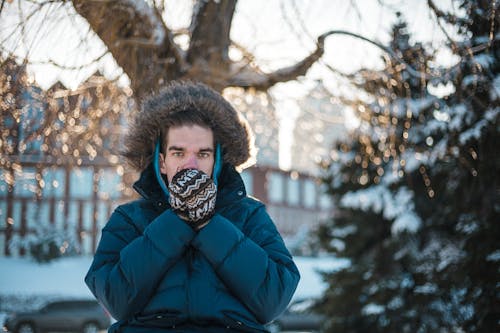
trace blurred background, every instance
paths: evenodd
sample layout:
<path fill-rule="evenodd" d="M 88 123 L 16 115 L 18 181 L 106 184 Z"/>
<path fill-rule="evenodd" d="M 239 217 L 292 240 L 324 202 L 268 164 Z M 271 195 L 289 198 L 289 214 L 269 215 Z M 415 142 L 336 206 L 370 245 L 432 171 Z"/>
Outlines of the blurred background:
<path fill-rule="evenodd" d="M 289 310 L 269 328 L 273 331 L 291 330 L 335 332 L 500 332 L 500 251 L 499 194 L 500 28 L 499 1 L 478 0 L 328 0 L 112 1 L 0 1 L 0 322 L 10 313 L 39 308 L 51 300 L 65 298 L 93 298 L 82 282 L 104 225 L 115 206 L 137 197 L 130 185 L 138 178 L 120 156 L 123 135 L 142 98 L 171 80 L 189 79 L 202 81 L 221 92 L 252 124 L 258 149 L 255 164 L 241 171 L 249 194 L 264 202 L 298 264 L 303 277 Z"/>

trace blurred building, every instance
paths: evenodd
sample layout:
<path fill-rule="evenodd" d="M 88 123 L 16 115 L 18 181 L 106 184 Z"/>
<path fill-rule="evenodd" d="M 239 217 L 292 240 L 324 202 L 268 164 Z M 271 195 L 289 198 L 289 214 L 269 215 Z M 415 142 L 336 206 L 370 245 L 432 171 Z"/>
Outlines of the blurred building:
<path fill-rule="evenodd" d="M 278 228 L 284 238 L 292 239 L 304 230 L 312 230 L 318 226 L 324 220 L 331 215 L 333 209 L 330 198 L 324 193 L 324 189 L 320 185 L 318 179 L 308 174 L 304 174 L 294 171 L 285 171 L 278 168 L 261 167 L 256 166 L 244 170 L 242 174 L 248 193 L 265 203 L 268 211 Z"/>
<path fill-rule="evenodd" d="M 12 62 L 10 70 L 4 66 L 3 71 L 14 71 L 1 79 L 15 80 L 6 85 L 11 87 L 10 96 L 14 96 L 9 105 L 4 102 L 0 120 L 0 224 L 0 256 L 22 256 L 28 254 L 27 243 L 22 241 L 35 237 L 45 237 L 40 230 L 53 237 L 55 233 L 64 235 L 64 239 L 59 239 L 61 251 L 65 251 L 68 244 L 73 245 L 78 254 L 91 254 L 95 251 L 101 231 L 113 210 L 118 204 L 136 197 L 130 185 L 135 181 L 138 175 L 127 170 L 118 154 L 123 133 L 126 128 L 129 114 L 135 108 L 129 92 L 116 86 L 97 73 L 92 76 L 77 89 L 72 91 L 57 83 L 47 91 L 43 91 L 34 84 L 17 79 L 21 72 Z M 293 171 L 279 170 L 278 127 L 273 108 L 265 94 L 239 97 L 233 92 L 226 96 L 247 118 L 255 132 L 259 152 L 257 165 L 244 170 L 242 175 L 249 194 L 265 203 L 278 228 L 285 238 L 292 238 L 300 231 L 313 228 L 329 215 L 331 210 L 330 201 L 323 193 L 315 178 L 309 175 Z"/>
<path fill-rule="evenodd" d="M 4 87 L 10 88 L 2 92 L 13 102 L 1 105 L 0 131 L 2 135 L 0 139 L 0 255 L 25 255 L 28 250 L 30 240 L 36 237 L 56 237 L 56 233 L 68 238 L 61 243 L 73 243 L 80 253 L 95 248 L 97 236 L 116 203 L 130 195 L 123 185 L 128 176 L 117 154 L 130 103 L 127 93 L 105 79 L 98 73 L 92 76 L 76 90 L 70 91 L 59 82 L 46 91 L 25 80 L 24 68 L 17 66 L 12 59 L 1 63 L 0 78 Z"/>
<path fill-rule="evenodd" d="M 293 132 L 293 141 L 291 153 L 291 162 L 292 168 L 310 174 L 317 174 L 319 169 L 318 164 L 327 157 L 328 159 L 331 148 L 335 142 L 346 137 L 347 133 L 345 125 L 345 120 L 342 106 L 338 103 L 334 102 L 331 94 L 327 90 L 321 82 L 317 82 L 317 84 L 306 97 L 299 101 L 299 112 Z"/>
<path fill-rule="evenodd" d="M 269 95 L 263 92 L 253 91 L 246 91 L 240 88 L 228 88 L 224 90 L 224 97 L 228 99 L 235 108 L 242 113 L 252 128 L 255 138 L 255 144 L 258 150 L 256 158 L 257 165 L 262 166 L 277 168 L 279 167 L 279 122 L 276 115 L 276 111 L 270 99 Z"/>

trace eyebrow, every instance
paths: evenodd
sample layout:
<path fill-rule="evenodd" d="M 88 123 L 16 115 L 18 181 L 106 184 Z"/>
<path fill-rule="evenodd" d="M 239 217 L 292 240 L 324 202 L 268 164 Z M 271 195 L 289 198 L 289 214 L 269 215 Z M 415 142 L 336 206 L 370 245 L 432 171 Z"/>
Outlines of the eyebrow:
<path fill-rule="evenodd" d="M 185 150 L 185 148 L 176 146 L 170 146 L 169 148 L 168 146 L 168 151 L 181 151 Z M 212 148 L 202 148 L 198 151 L 201 152 L 212 152 L 215 150 Z"/>

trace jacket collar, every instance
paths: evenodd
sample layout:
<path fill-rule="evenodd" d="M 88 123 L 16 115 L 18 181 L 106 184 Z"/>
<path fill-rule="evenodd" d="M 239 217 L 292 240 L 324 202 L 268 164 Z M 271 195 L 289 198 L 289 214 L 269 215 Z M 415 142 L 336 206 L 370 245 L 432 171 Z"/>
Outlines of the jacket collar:
<path fill-rule="evenodd" d="M 235 167 L 227 163 L 225 163 L 222 168 L 221 173 L 219 179 L 218 191 L 216 204 L 216 208 L 225 206 L 235 201 L 243 198 L 247 195 L 244 183 L 241 176 L 235 169 Z"/>
<path fill-rule="evenodd" d="M 145 199 L 154 203 L 160 207 L 164 207 L 169 203 L 161 188 L 157 180 L 155 175 L 154 164 L 150 163 L 141 173 L 139 178 L 133 185 L 133 187 L 136 191 L 139 194 Z"/>

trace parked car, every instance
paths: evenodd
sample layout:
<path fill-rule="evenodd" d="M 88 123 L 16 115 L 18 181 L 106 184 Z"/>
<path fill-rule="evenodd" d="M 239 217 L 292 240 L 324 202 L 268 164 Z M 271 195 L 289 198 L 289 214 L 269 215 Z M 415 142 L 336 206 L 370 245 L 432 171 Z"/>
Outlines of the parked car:
<path fill-rule="evenodd" d="M 30 312 L 21 312 L 8 315 L 5 320 L 3 330 L 8 332 L 21 333 L 63 332 L 71 332 L 94 333 L 108 328 L 111 323 L 111 317 L 97 301 L 93 300 L 61 300 L 49 302 L 39 310 Z"/>
<path fill-rule="evenodd" d="M 312 308 L 314 302 L 314 298 L 307 298 L 303 299 L 293 300 L 286 310 L 276 319 L 268 325 L 268 329 L 273 333 L 288 331 L 319 332 L 325 320 L 325 316 L 315 312 Z"/>

